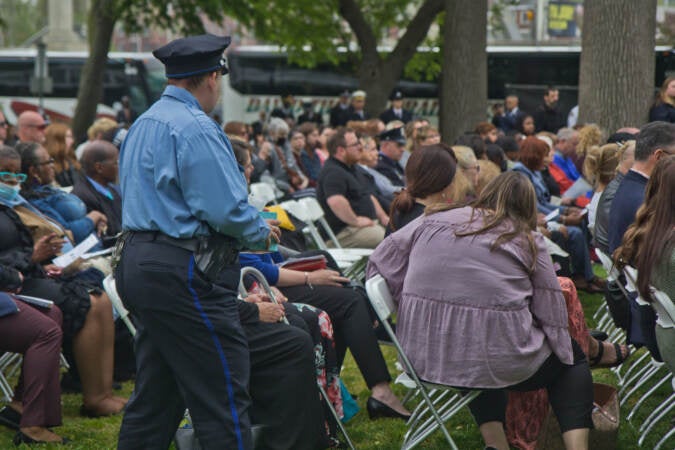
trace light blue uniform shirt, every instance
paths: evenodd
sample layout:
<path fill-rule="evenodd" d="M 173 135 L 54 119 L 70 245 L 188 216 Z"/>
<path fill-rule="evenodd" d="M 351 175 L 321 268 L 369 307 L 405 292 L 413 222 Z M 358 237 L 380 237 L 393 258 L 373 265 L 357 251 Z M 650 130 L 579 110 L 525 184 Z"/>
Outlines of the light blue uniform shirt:
<path fill-rule="evenodd" d="M 243 170 L 237 163 L 229 140 L 215 122 L 205 114 L 194 96 L 185 89 L 169 85 L 155 104 L 137 119 L 127 134 L 120 152 L 120 184 L 123 201 L 123 228 L 127 230 L 146 231 L 159 231 L 176 238 L 190 238 L 211 233 L 209 227 L 220 233 L 239 240 L 242 245 L 247 246 L 263 241 L 269 236 L 269 229 L 254 207 L 248 204 L 247 188 Z"/>

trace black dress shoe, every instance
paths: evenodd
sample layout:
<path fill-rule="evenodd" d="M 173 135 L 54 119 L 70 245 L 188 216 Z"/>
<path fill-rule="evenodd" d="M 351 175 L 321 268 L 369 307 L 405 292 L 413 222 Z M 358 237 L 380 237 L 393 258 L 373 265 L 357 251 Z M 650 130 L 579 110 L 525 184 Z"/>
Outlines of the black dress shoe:
<path fill-rule="evenodd" d="M 61 438 L 61 441 L 42 441 L 36 440 L 32 438 L 20 431 L 18 431 L 14 437 L 13 442 L 16 447 L 22 444 L 43 444 L 47 443 L 52 444 L 58 444 L 62 445 L 67 444 L 71 441 L 66 438 Z"/>
<path fill-rule="evenodd" d="M 0 411 L 0 425 L 3 425 L 11 429 L 18 430 L 21 419 L 21 414 L 15 410 L 8 406 L 4 406 Z"/>
<path fill-rule="evenodd" d="M 398 418 L 407 421 L 410 417 L 410 415 L 401 414 L 385 404 L 370 396 L 367 402 L 367 409 L 370 419 L 374 419 L 382 417 L 393 418 Z"/>

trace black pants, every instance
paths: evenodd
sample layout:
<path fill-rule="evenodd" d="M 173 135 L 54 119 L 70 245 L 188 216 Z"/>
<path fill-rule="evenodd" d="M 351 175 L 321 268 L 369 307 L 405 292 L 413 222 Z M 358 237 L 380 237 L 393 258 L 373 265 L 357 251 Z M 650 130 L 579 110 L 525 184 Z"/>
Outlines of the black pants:
<path fill-rule="evenodd" d="M 282 292 L 293 302 L 305 303 L 316 307 L 325 311 L 329 316 L 333 325 L 338 367 L 341 367 L 348 347 L 369 389 L 381 382 L 387 382 L 391 380 L 375 334 L 366 304 L 367 300 L 357 291 L 351 288 L 328 286 L 307 286 L 301 285 L 281 288 Z"/>
<path fill-rule="evenodd" d="M 248 339 L 251 365 L 250 392 L 253 402 L 251 412 L 251 422 L 264 425 L 261 442 L 256 446 L 257 449 L 300 450 L 310 450 L 327 447 L 324 416 L 315 375 L 313 342 L 308 333 L 299 328 L 280 323 L 265 323 L 243 324 L 244 331 Z"/>
<path fill-rule="evenodd" d="M 558 420 L 562 433 L 574 429 L 593 428 L 591 416 L 593 405 L 593 382 L 586 356 L 576 341 L 572 340 L 574 359 L 573 365 L 564 365 L 553 352 L 545 361 L 536 373 L 528 379 L 516 385 L 496 390 L 484 390 L 468 405 L 478 425 L 495 421 L 504 423 L 507 403 L 507 390 L 522 391 L 530 391 L 546 388 L 551 406 Z"/>
<path fill-rule="evenodd" d="M 132 235 L 126 243 L 120 264 L 115 272 L 117 288 L 125 304 L 138 321 L 138 332 L 135 342 L 137 369 L 136 385 L 123 419 L 118 445 L 119 449 L 167 449 L 187 406 L 190 411 L 197 436 L 203 449 L 250 449 L 252 445 L 250 430 L 249 410 L 251 403 L 247 389 L 250 365 L 247 338 L 239 322 L 236 294 L 239 275 L 239 264 L 225 269 L 230 289 L 212 284 L 194 266 L 194 259 L 191 252 L 138 235 Z"/>

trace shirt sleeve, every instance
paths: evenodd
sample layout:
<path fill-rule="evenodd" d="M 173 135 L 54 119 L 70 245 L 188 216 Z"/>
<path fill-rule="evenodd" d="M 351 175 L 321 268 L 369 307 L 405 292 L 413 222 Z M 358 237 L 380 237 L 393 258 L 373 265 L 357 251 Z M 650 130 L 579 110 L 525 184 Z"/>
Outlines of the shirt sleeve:
<path fill-rule="evenodd" d="M 226 137 L 215 125 L 200 123 L 201 129 L 179 142 L 177 155 L 178 173 L 184 198 L 194 216 L 207 223 L 218 232 L 238 239 L 246 245 L 252 245 L 266 240 L 270 230 L 253 206 L 249 205 L 245 178 L 242 170 L 236 161 L 230 144 Z M 207 117 L 203 120 L 211 120 Z"/>
<path fill-rule="evenodd" d="M 394 300 L 398 303 L 402 295 L 404 280 L 408 269 L 408 265 L 412 242 L 412 237 L 418 226 L 410 225 L 385 238 L 370 255 L 367 270 L 367 279 L 372 278 L 379 273 L 386 281 Z M 421 224 L 421 217 L 415 220 Z"/>
<path fill-rule="evenodd" d="M 572 352 L 570 336 L 568 328 L 568 320 L 566 303 L 544 240 L 540 233 L 535 233 L 535 241 L 537 249 L 537 253 L 534 271 L 530 277 L 532 282 L 533 290 L 530 306 L 531 313 L 549 341 L 551 349 L 564 364 L 572 364 Z M 523 257 L 525 262 L 532 257 Z"/>
<path fill-rule="evenodd" d="M 259 254 L 241 252 L 239 256 L 241 267 L 253 267 L 260 271 L 264 276 L 269 284 L 273 286 L 277 284 L 279 276 L 279 268 L 271 262 L 267 262 Z"/>

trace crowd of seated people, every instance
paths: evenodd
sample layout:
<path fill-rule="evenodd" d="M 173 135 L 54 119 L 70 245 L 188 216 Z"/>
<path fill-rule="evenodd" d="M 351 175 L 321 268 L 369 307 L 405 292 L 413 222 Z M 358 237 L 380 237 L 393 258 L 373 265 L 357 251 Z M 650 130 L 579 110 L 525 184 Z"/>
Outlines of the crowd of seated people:
<path fill-rule="evenodd" d="M 447 245 L 454 246 L 465 236 L 488 246 L 479 251 L 494 252 L 498 246 L 515 252 L 532 265 L 520 267 L 530 280 L 539 269 L 555 293 L 555 334 L 548 337 L 544 324 L 535 354 L 543 370 L 583 366 L 582 358 L 592 366 L 606 367 L 620 364 L 628 355 L 628 348 L 577 334 L 561 319 L 560 306 L 579 311 L 576 292 L 565 278 L 551 278 L 551 272 L 570 277 L 577 289 L 593 293 L 605 292 L 607 282 L 593 273 L 593 246 L 610 255 L 624 241 L 616 256 L 640 268 L 642 295 L 648 297 L 649 283 L 668 291 L 672 271 L 671 244 L 646 251 L 645 230 L 654 233 L 652 222 L 666 219 L 653 213 L 667 203 L 658 194 L 667 188 L 662 175 L 675 149 L 673 126 L 659 121 L 638 129 L 620 129 L 606 140 L 605 131 L 592 124 L 572 128 L 551 126 L 560 114 L 548 88 L 542 107 L 534 116 L 518 109 L 517 96 L 507 98 L 508 108 L 491 122 L 481 122 L 449 146 L 441 143 L 439 130 L 424 120 L 361 120 L 354 114 L 339 128 L 309 120 L 297 125 L 291 117 L 271 117 L 251 126 L 239 121 L 223 125 L 232 142 L 245 143 L 237 158 L 249 181 L 270 183 L 290 199 L 314 194 L 341 246 L 375 248 L 371 273 L 397 260 L 385 256 L 388 244 L 412 233 L 411 222 L 431 225 L 433 216 L 456 215 L 464 227 Z M 20 166 L 15 169 L 13 156 L 5 156 L 3 183 L 14 187 L 20 173 L 26 175 L 15 198 L 2 204 L 8 231 L 0 256 L 7 269 L 22 273 L 24 292 L 56 301 L 53 310 L 63 312 L 63 342 L 66 353 L 72 353 L 82 377 L 85 415 L 105 415 L 119 411 L 125 402 L 110 391 L 110 327 L 109 302 L 100 289 L 101 276 L 86 277 L 76 272 L 65 275 L 49 261 L 93 233 L 108 247 L 122 229 L 120 192 L 116 184 L 118 151 L 125 130 L 110 120 L 98 120 L 90 129 L 89 140 L 74 151 L 72 130 L 64 124 L 44 125 L 41 136 L 23 135 L 19 144 Z M 365 293 L 353 287 L 329 258 L 327 268 L 306 272 L 280 268 L 282 255 L 247 252 L 241 254 L 242 266 L 258 267 L 286 305 L 276 306 L 253 293 L 240 310 L 252 343 L 266 335 L 268 326 L 283 316 L 311 339 L 288 336 L 288 346 L 276 349 L 283 354 L 296 345 L 324 349 L 312 359 L 330 362 L 310 372 L 325 374 L 323 383 L 334 405 L 340 409 L 337 381 L 345 352 L 349 347 L 372 395 L 367 404 L 370 415 L 406 418 L 409 414 L 389 388 L 390 377 L 377 344 L 376 327 Z M 488 415 L 479 402 L 471 406 L 488 446 L 503 448 L 502 394 L 484 400 L 501 406 Z M 649 318 L 634 330 L 636 320 L 626 322 L 629 343 L 646 346 L 655 353 L 673 343 L 663 330 L 644 330 Z M 521 203 L 532 193 L 537 214 L 530 218 L 520 206 L 498 195 L 505 185 L 522 193 Z M 40 440 L 61 439 L 26 427 L 53 427 L 59 417 L 40 423 L 20 421 L 23 435 Z M 585 411 L 563 429 L 569 446 L 585 435 Z M 531 389 L 547 383 L 521 384 L 538 370 L 531 363 L 528 370 L 495 387 L 517 386 Z M 4 409 L 11 415 L 25 408 L 27 392 L 19 387 L 15 401 Z M 544 237 L 559 245 L 570 256 L 550 261 Z M 647 313 L 634 307 L 634 299 L 624 299 L 624 315 L 637 317 Z M 280 401 L 273 392 L 251 387 L 265 402 Z M 399 317 L 399 333 L 413 332 L 403 312 Z M 252 344 L 252 356 L 265 367 L 265 355 Z M 437 262 L 435 266 L 455 275 L 462 271 Z M 277 422 L 272 426 L 298 430 L 299 424 Z M 496 261 L 488 261 L 499 268 L 485 269 L 498 273 L 507 266 Z M 574 336 L 575 343 L 567 345 L 560 336 Z M 307 399 L 305 413 L 319 406 Z M 257 412 L 262 421 L 275 421 L 263 412 Z M 672 108 L 666 96 L 659 109 Z M 656 170 L 651 195 L 647 184 Z"/>
<path fill-rule="evenodd" d="M 22 294 L 48 299 L 63 313 L 62 325 L 64 353 L 72 354 L 81 380 L 83 397 L 82 414 L 94 417 L 115 414 L 121 411 L 127 400 L 113 395 L 114 328 L 111 304 L 106 294 L 99 288 L 101 276 L 97 269 L 69 275 L 64 274 L 62 268 L 51 263 L 52 258 L 61 252 L 67 241 L 63 228 L 43 214 L 19 194 L 21 184 L 27 180 L 27 175 L 21 172 L 22 163 L 19 153 L 11 147 L 1 147 L 0 152 L 0 171 L 2 175 L 2 194 L 0 198 L 0 263 L 19 274 L 20 282 L 14 289 L 20 289 Z"/>

